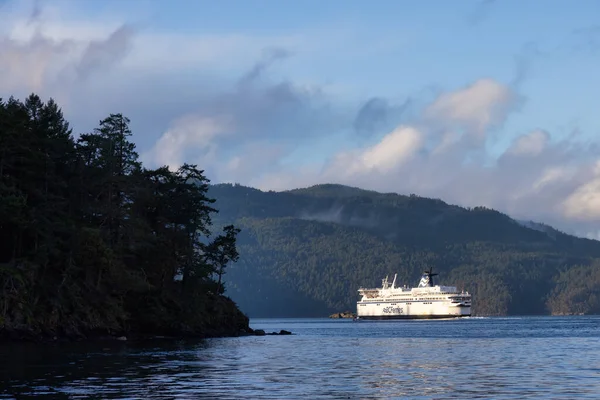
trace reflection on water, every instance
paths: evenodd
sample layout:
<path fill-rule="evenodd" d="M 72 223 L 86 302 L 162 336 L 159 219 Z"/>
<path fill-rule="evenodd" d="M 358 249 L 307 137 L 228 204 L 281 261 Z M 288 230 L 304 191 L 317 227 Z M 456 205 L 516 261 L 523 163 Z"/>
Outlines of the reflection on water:
<path fill-rule="evenodd" d="M 49 395 L 54 398 L 248 398 L 394 398 L 406 396 L 412 398 L 597 398 L 600 391 L 600 350 L 597 345 L 600 334 L 600 317 L 538 318 L 500 318 L 432 321 L 356 322 L 345 320 L 252 320 L 252 327 L 266 331 L 291 330 L 296 335 L 213 339 L 203 341 L 111 342 L 44 345 L 0 345 L 0 398 L 14 398 L 24 395 Z"/>

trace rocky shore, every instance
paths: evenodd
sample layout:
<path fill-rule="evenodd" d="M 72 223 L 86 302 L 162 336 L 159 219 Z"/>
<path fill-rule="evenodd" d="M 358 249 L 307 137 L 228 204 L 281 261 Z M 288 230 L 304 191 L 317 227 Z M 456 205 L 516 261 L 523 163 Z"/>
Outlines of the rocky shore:
<path fill-rule="evenodd" d="M 240 311 L 236 304 L 227 297 L 213 295 L 206 298 L 202 308 L 196 308 L 193 313 L 186 313 L 173 311 L 171 318 L 160 319 L 151 314 L 146 318 L 139 316 L 135 320 L 114 329 L 90 329 L 75 319 L 69 319 L 67 324 L 50 326 L 41 324 L 0 324 L 0 342 L 27 342 L 40 343 L 90 341 L 125 341 L 195 339 L 226 337 L 279 335 L 291 335 L 291 331 L 283 330 L 268 333 L 263 330 L 255 330 L 249 327 L 249 318 Z M 163 316 L 169 316 L 166 312 Z"/>
<path fill-rule="evenodd" d="M 336 319 L 344 318 L 346 319 L 353 318 L 351 319 L 356 318 L 357 314 L 350 311 L 344 311 L 346 312 L 335 313 L 330 315 L 329 318 Z"/>
<path fill-rule="evenodd" d="M 179 335 L 158 335 L 133 333 L 125 335 L 95 335 L 91 334 L 87 335 L 67 336 L 63 335 L 59 336 L 43 335 L 28 331 L 2 331 L 0 337 L 0 343 L 5 342 L 55 343 L 68 342 L 95 341 L 137 341 L 160 340 L 199 339 L 226 337 L 259 336 L 286 335 L 293 335 L 293 333 L 283 329 L 278 332 L 266 332 L 261 329 L 255 330 L 251 328 L 247 328 L 236 332 L 213 332 L 209 334 L 193 334 L 187 333 Z"/>

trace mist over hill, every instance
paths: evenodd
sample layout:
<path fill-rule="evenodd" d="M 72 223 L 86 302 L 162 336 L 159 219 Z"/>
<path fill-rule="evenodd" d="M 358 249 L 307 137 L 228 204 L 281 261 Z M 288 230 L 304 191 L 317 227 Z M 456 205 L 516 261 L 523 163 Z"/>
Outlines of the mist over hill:
<path fill-rule="evenodd" d="M 371 191 L 335 184 L 326 184 L 282 192 L 264 191 L 239 185 L 219 184 L 210 186 L 209 194 L 220 211 L 214 220 L 218 224 L 234 223 L 242 229 L 239 239 L 240 260 L 229 268 L 225 277 L 227 294 L 251 317 L 294 317 L 325 316 L 332 312 L 355 309 L 359 286 L 378 286 L 384 276 L 398 273 L 398 283 L 415 286 L 422 270 L 431 267 L 440 273 L 439 283 L 459 286 L 474 294 L 473 313 L 480 315 L 554 314 L 598 313 L 600 309 L 600 291 L 597 284 L 600 280 L 600 242 L 567 235 L 543 224 L 515 220 L 504 214 L 484 207 L 466 208 L 447 204 L 443 200 Z"/>

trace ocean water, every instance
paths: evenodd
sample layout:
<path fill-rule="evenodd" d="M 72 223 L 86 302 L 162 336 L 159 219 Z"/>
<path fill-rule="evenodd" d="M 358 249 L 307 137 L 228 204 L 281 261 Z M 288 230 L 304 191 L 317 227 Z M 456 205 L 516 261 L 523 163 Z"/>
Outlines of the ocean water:
<path fill-rule="evenodd" d="M 251 320 L 251 327 L 269 332 L 287 329 L 295 335 L 211 339 L 199 341 L 104 342 L 45 345 L 0 345 L 0 398 L 26 398 L 30 395 L 61 399 L 99 398 L 148 399 L 160 398 L 261 399 L 386 399 L 401 398 L 424 399 L 523 399 L 528 398 L 561 399 L 600 398 L 600 317 L 592 316 L 558 317 L 467 318 L 458 320 L 364 321 L 317 319 L 273 319 Z"/>

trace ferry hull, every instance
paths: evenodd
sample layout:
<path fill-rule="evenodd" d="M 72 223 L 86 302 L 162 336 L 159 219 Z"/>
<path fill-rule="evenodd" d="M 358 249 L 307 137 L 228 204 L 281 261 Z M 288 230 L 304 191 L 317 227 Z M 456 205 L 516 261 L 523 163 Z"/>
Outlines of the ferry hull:
<path fill-rule="evenodd" d="M 357 316 L 361 319 L 385 320 L 388 319 L 436 319 L 465 317 L 471 315 L 471 309 L 470 305 L 460 305 L 444 303 L 440 302 L 436 304 L 398 304 L 394 303 L 390 304 L 385 302 L 375 303 L 365 303 L 357 302 Z"/>
<path fill-rule="evenodd" d="M 357 316 L 361 320 L 399 320 L 422 319 L 451 319 L 456 318 L 467 317 L 471 314 L 462 314 L 460 315 L 395 315 L 391 316 L 387 315 L 380 315 L 374 316 L 376 315 L 366 316 Z"/>

